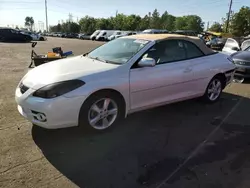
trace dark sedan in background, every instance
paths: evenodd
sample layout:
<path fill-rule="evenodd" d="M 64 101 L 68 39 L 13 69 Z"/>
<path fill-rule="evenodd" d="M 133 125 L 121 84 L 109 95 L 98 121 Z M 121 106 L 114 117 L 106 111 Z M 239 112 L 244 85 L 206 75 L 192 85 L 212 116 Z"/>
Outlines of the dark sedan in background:
<path fill-rule="evenodd" d="M 0 42 L 29 42 L 33 39 L 32 38 L 30 35 L 22 33 L 19 31 L 14 29 L 8 28 L 0 28 Z"/>
<path fill-rule="evenodd" d="M 231 55 L 232 58 L 234 63 L 237 67 L 235 74 L 235 77 L 241 81 L 242 82 L 243 82 L 245 78 L 250 78 L 250 46 L 243 51 L 239 51 Z"/>

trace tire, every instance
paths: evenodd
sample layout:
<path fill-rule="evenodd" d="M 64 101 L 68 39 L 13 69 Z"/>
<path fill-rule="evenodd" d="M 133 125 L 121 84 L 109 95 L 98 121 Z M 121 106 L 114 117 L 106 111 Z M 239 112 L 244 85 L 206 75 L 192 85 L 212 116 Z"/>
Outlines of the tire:
<path fill-rule="evenodd" d="M 222 78 L 219 76 L 215 76 L 209 83 L 206 90 L 204 96 L 203 94 L 203 98 L 204 102 L 209 103 L 213 103 L 217 102 L 220 98 L 223 88 L 224 83 Z"/>
<path fill-rule="evenodd" d="M 0 36 L 0 42 L 5 42 L 5 38 Z"/>
<path fill-rule="evenodd" d="M 44 41 L 44 38 L 42 37 L 41 36 L 39 40 L 41 41 Z"/>
<path fill-rule="evenodd" d="M 105 91 L 103 92 L 99 92 L 89 97 L 84 103 L 81 108 L 79 116 L 79 126 L 85 130 L 83 131 L 92 132 L 98 132 L 105 131 L 111 127 L 112 127 L 124 117 L 124 109 L 125 109 L 123 101 L 119 95 L 113 92 Z M 107 108 L 104 107 L 105 103 L 108 104 Z M 110 115 L 108 115 L 108 112 L 110 112 Z"/>

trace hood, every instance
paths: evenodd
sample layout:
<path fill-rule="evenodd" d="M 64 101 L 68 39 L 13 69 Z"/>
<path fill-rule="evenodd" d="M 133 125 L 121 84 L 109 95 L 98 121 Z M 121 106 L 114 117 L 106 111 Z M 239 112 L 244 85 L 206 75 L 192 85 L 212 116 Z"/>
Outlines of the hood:
<path fill-rule="evenodd" d="M 110 70 L 114 69 L 120 65 L 111 64 L 102 62 L 95 60 L 82 56 L 76 56 L 78 57 L 67 58 L 60 60 L 56 60 L 39 66 L 31 70 L 26 74 L 22 80 L 23 84 L 30 88 L 37 89 L 49 84 L 62 81 L 74 79 L 79 79 L 85 76 L 91 75 L 92 74 L 101 73 Z"/>
<path fill-rule="evenodd" d="M 250 63 L 250 52 L 248 51 L 241 51 L 234 53 L 232 56 L 232 57 L 234 60 L 245 61 L 249 61 Z"/>

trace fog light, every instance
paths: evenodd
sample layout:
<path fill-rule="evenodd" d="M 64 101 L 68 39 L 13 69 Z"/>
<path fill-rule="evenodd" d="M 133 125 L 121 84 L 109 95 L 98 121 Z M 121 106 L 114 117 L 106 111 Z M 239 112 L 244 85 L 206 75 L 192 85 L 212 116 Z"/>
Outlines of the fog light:
<path fill-rule="evenodd" d="M 35 120 L 37 120 L 41 122 L 46 122 L 47 120 L 46 115 L 44 113 L 38 112 L 32 110 L 33 116 Z"/>

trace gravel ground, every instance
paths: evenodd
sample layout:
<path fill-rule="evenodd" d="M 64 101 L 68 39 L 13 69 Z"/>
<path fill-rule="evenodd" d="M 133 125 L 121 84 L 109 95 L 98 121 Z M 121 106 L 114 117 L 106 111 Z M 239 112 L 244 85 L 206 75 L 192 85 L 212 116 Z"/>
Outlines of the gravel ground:
<path fill-rule="evenodd" d="M 250 122 L 248 117 L 250 105 L 250 87 L 249 83 L 230 85 L 224 92 L 220 101 L 212 105 L 205 105 L 195 100 L 187 101 L 137 113 L 131 115 L 118 126 L 106 133 L 95 135 L 89 135 L 80 131 L 77 127 L 57 130 L 46 130 L 32 125 L 18 114 L 14 98 L 14 91 L 19 81 L 26 72 L 30 61 L 31 44 L 13 43 L 0 43 L 0 144 L 0 187 L 10 188 L 19 187 L 55 187 L 120 188 L 154 187 L 193 188 L 199 187 L 206 188 L 239 188 L 250 187 L 249 177 L 250 173 Z M 77 55 L 84 53 L 103 43 L 98 42 L 69 39 L 48 38 L 46 42 L 38 42 L 36 49 L 37 54 L 43 54 L 60 45 L 64 51 L 71 50 Z"/>

